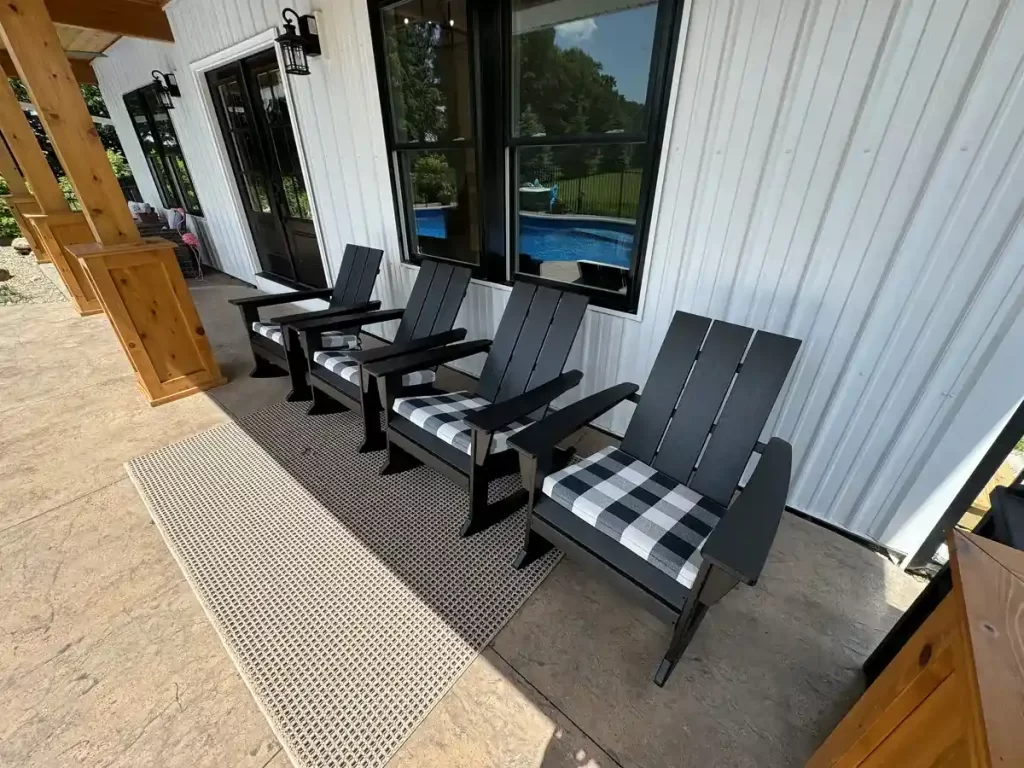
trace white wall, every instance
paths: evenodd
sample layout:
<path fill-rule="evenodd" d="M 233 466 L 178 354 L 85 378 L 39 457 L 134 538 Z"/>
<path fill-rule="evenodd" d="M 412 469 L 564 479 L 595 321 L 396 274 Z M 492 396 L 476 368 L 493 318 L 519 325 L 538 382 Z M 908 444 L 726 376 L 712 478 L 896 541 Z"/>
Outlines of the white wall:
<path fill-rule="evenodd" d="M 796 336 L 805 344 L 769 429 L 795 444 L 792 506 L 906 552 L 923 537 L 957 488 L 949 479 L 969 466 L 1023 393 L 1020 375 L 993 382 L 1001 350 L 1021 349 L 1024 338 L 1024 236 L 1019 225 L 1024 205 L 1024 47 L 1024 3 L 990 0 L 694 0 L 681 54 L 641 313 L 634 318 L 590 310 L 569 362 L 587 374 L 577 396 L 623 380 L 644 380 L 674 310 L 683 309 Z M 309 184 L 318 208 L 325 250 L 333 267 L 349 241 L 384 247 L 389 263 L 376 292 L 387 304 L 401 304 L 415 271 L 401 265 L 364 0 L 325 3 L 321 32 L 327 57 L 312 63 L 313 76 L 292 79 L 299 130 L 311 161 Z M 215 170 L 212 129 L 200 111 L 188 64 L 277 24 L 282 3 L 271 0 L 174 0 L 167 9 L 178 43 L 170 50 L 186 104 L 173 115 L 197 185 L 225 270 L 246 279 L 252 261 L 235 256 L 249 235 L 227 204 L 230 180 Z M 508 292 L 474 283 L 459 318 L 473 337 L 489 336 L 496 326 Z M 108 68 L 134 70 L 144 44 L 121 42 L 98 67 L 106 94 Z M 630 413 L 625 405 L 602 424 L 621 433 Z"/>

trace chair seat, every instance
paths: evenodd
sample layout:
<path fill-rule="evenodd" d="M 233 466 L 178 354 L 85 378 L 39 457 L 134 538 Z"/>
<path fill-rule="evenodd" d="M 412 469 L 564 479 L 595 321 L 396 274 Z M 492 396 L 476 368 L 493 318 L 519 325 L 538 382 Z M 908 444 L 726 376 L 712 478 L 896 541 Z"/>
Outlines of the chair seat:
<path fill-rule="evenodd" d="M 329 331 L 322 335 L 323 347 L 330 349 L 356 349 L 359 345 L 358 336 L 350 334 Z M 253 332 L 283 346 L 283 336 L 280 324 L 259 322 L 253 322 L 252 327 Z"/>
<path fill-rule="evenodd" d="M 359 375 L 359 366 L 351 357 L 342 352 L 333 352 L 317 351 L 314 355 L 314 363 L 321 366 L 344 379 L 353 385 L 360 386 Z M 425 370 L 409 373 L 402 376 L 402 386 L 415 386 L 432 383 L 436 377 L 434 370 Z"/>
<path fill-rule="evenodd" d="M 468 455 L 472 452 L 472 428 L 464 419 L 465 415 L 489 406 L 491 402 L 465 391 L 437 395 L 395 399 L 393 410 L 420 428 Z M 517 432 L 530 424 L 533 420 L 525 419 L 513 423 L 494 433 L 489 452 L 495 454 L 509 450 L 508 439 Z"/>
<path fill-rule="evenodd" d="M 666 475 L 614 447 L 609 447 L 579 462 L 546 477 L 543 484 L 543 493 L 581 519 L 688 588 L 692 586 L 701 565 L 700 550 L 724 512 L 721 507 Z"/>

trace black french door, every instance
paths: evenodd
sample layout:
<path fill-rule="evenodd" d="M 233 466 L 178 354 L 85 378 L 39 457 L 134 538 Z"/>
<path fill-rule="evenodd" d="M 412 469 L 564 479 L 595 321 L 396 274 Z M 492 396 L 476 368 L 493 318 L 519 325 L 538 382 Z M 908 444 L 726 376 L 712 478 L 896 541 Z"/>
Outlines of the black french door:
<path fill-rule="evenodd" d="M 313 287 L 327 287 L 314 227 L 308 194 L 300 163 L 282 78 L 274 50 L 268 50 L 209 72 L 207 78 L 237 185 L 263 271 L 291 282 Z"/>

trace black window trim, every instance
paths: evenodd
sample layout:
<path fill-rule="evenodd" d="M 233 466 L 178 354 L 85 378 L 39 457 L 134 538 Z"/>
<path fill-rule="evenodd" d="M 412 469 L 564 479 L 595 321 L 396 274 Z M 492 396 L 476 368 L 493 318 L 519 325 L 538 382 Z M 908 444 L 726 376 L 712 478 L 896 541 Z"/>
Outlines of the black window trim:
<path fill-rule="evenodd" d="M 479 170 L 480 262 L 473 270 L 474 281 L 506 286 L 518 279 L 587 295 L 595 306 L 635 316 L 639 313 L 644 273 L 653 231 L 655 198 L 659 186 L 673 82 L 685 6 L 691 0 L 658 0 L 643 131 L 565 136 L 514 136 L 511 123 L 512 33 L 512 0 L 497 0 L 501 12 L 489 15 L 499 28 L 485 28 L 478 4 L 496 0 L 466 0 L 468 25 L 472 32 L 470 43 L 474 106 L 474 146 Z M 576 283 L 568 283 L 517 271 L 516 254 L 517 179 L 515 150 L 525 146 L 577 146 L 587 144 L 636 144 L 644 147 L 633 259 L 629 272 L 629 286 L 625 294 Z M 368 0 L 369 19 L 394 205 L 403 263 L 416 267 L 424 256 L 412 253 L 410 232 L 412 207 L 404 204 L 400 185 L 398 152 L 407 150 L 468 148 L 469 142 L 397 142 L 391 109 L 383 34 L 382 12 L 404 4 L 409 0 Z M 481 92 L 485 74 L 499 73 L 499 86 Z M 492 117 L 485 126 L 482 114 L 486 104 Z M 481 45 L 486 34 L 488 45 Z"/>
<path fill-rule="evenodd" d="M 161 198 L 161 203 L 167 208 L 181 208 L 190 215 L 202 217 L 203 213 L 198 198 L 198 191 L 181 147 L 176 128 L 168 110 L 161 110 L 168 116 L 168 123 L 174 133 L 179 149 L 173 154 L 180 156 L 196 197 L 196 205 L 191 207 L 186 196 L 181 188 L 176 167 L 168 157 L 168 153 L 159 140 L 159 132 L 154 112 L 152 95 L 155 89 L 155 84 L 148 84 L 132 91 L 124 93 L 122 98 L 144 157 L 147 162 L 151 175 L 155 174 L 150 156 L 142 142 L 135 119 L 137 108 L 131 104 L 129 100 L 135 100 L 142 108 L 142 113 L 154 138 L 154 148 L 173 187 L 173 191 L 177 199 L 175 205 L 169 205 L 165 195 L 168 190 L 164 189 L 156 177 L 154 181 Z"/>

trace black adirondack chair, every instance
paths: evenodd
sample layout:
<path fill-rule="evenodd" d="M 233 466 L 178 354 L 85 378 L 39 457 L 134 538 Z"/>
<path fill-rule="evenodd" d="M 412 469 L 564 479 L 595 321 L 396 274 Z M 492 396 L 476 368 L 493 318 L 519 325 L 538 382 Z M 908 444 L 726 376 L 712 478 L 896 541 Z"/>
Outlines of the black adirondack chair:
<path fill-rule="evenodd" d="M 363 365 L 377 380 L 381 401 L 387 412 L 388 461 L 381 474 L 399 472 L 425 462 L 469 490 L 470 510 L 461 532 L 465 537 L 484 529 L 523 506 L 525 492 L 488 505 L 488 483 L 518 470 L 517 454 L 507 448 L 508 437 L 544 414 L 552 401 L 578 384 L 583 375 L 578 371 L 561 372 L 589 301 L 582 295 L 521 282 L 515 284 L 493 341 L 479 339 Z M 475 390 L 449 393 L 439 391 L 408 397 L 397 397 L 401 375 L 457 360 L 485 351 L 489 352 Z"/>
<path fill-rule="evenodd" d="M 297 321 L 292 325 L 299 334 L 304 355 L 303 364 L 308 369 L 308 382 L 303 380 L 296 392 L 297 399 L 313 399 L 310 415 L 353 409 L 363 415 L 365 435 L 360 451 L 380 450 L 386 446 L 386 438 L 380 424 L 380 401 L 373 377 L 364 371 L 364 364 L 460 341 L 465 338 L 466 329 L 452 329 L 471 277 L 471 268 L 427 259 L 423 262 L 405 308 L 364 312 Z M 364 350 L 340 350 L 323 347 L 327 333 L 357 334 L 362 325 L 397 320 L 401 322 L 393 342 L 380 347 Z M 401 394 L 429 393 L 429 386 L 435 379 L 435 367 L 404 373 L 398 386 Z"/>
<path fill-rule="evenodd" d="M 334 287 L 327 289 L 308 290 L 279 294 L 233 299 L 229 302 L 239 307 L 249 338 L 255 365 L 250 375 L 256 378 L 292 375 L 292 391 L 288 400 L 297 399 L 304 383 L 305 366 L 297 334 L 290 324 L 296 321 L 339 316 L 346 313 L 365 312 L 379 308 L 381 302 L 369 301 L 377 277 L 383 254 L 383 250 L 350 244 L 346 248 Z M 330 307 L 325 310 L 306 312 L 280 317 L 271 322 L 262 322 L 258 313 L 261 308 L 291 303 L 310 299 L 328 299 Z M 325 345 L 335 349 L 348 349 L 358 347 L 358 336 L 338 332 L 325 340 Z"/>
<path fill-rule="evenodd" d="M 755 584 L 766 560 L 785 507 L 790 477 L 791 447 L 778 437 L 763 445 L 758 440 L 801 344 L 798 340 L 682 312 L 675 315 L 640 398 L 637 384 L 619 384 L 561 409 L 512 437 L 510 443 L 521 454 L 523 483 L 529 494 L 527 536 L 515 566 L 523 568 L 554 545 L 613 581 L 657 614 L 674 622 L 673 638 L 654 679 L 663 686 L 709 608 L 739 583 Z M 555 445 L 626 399 L 637 404 L 621 445 L 601 451 L 573 465 L 551 472 Z M 748 484 L 733 501 L 739 481 L 754 451 L 762 453 Z"/>

